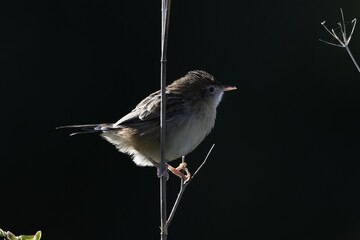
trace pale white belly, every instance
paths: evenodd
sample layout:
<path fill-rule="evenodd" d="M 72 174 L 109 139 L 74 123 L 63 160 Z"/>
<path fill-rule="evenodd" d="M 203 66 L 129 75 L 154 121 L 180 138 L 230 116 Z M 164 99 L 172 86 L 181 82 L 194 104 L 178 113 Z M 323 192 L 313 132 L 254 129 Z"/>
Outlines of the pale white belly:
<path fill-rule="evenodd" d="M 169 129 L 168 136 L 166 140 L 167 142 L 166 150 L 165 151 L 166 159 L 170 161 L 181 157 L 186 155 L 195 149 L 204 139 L 210 132 L 214 125 L 215 119 L 216 118 L 212 118 L 205 121 L 197 116 L 190 119 L 184 120 L 181 124 L 181 126 L 177 128 L 173 128 Z"/>

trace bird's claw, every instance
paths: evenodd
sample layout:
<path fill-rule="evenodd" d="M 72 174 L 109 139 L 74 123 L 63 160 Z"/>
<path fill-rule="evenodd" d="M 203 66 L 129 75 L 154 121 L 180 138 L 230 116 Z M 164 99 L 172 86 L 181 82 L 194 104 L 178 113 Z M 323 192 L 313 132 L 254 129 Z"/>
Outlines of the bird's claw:
<path fill-rule="evenodd" d="M 184 180 L 184 184 L 188 182 L 190 180 L 191 176 L 191 175 L 187 167 L 187 163 L 186 162 L 181 162 L 177 168 L 175 168 L 168 164 L 168 170 L 169 170 L 175 175 L 183 179 Z M 186 174 L 185 174 L 181 171 L 185 171 Z"/>
<path fill-rule="evenodd" d="M 169 178 L 169 170 L 175 175 L 179 177 L 184 180 L 184 184 L 188 182 L 190 180 L 191 176 L 191 175 L 187 167 L 187 163 L 185 162 L 180 163 L 178 167 L 176 168 L 172 167 L 172 166 L 166 163 L 167 168 L 163 169 L 160 163 L 157 162 L 150 157 L 148 158 L 156 168 L 157 170 L 157 176 L 160 178 L 165 176 L 166 180 L 166 182 Z M 186 174 L 185 174 L 181 171 L 185 171 Z"/>

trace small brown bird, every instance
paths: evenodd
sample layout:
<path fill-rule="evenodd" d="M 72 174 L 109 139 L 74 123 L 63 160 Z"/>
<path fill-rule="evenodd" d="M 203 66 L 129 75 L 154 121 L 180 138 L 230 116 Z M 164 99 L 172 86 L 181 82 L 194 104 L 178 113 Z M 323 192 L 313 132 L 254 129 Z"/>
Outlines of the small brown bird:
<path fill-rule="evenodd" d="M 223 92 L 237 89 L 233 86 L 221 85 L 214 77 L 205 71 L 196 70 L 189 72 L 183 77 L 175 81 L 166 87 L 166 133 L 165 158 L 168 162 L 179 158 L 186 155 L 194 150 L 204 139 L 211 131 L 215 123 L 216 113 L 216 109 L 222 98 Z M 162 175 L 159 171 L 160 153 L 160 114 L 161 92 L 157 90 L 143 100 L 129 113 L 113 124 L 96 124 L 76 125 L 60 127 L 58 128 L 81 128 L 83 131 L 70 134 L 75 135 L 80 133 L 99 132 L 101 136 L 114 145 L 119 151 L 130 155 L 137 166 L 156 166 L 158 170 L 158 175 Z M 180 164 L 179 168 L 174 168 L 168 165 L 168 169 L 180 177 L 189 179 L 190 175 L 185 164 Z M 187 175 L 182 174 L 180 170 L 185 170 Z"/>

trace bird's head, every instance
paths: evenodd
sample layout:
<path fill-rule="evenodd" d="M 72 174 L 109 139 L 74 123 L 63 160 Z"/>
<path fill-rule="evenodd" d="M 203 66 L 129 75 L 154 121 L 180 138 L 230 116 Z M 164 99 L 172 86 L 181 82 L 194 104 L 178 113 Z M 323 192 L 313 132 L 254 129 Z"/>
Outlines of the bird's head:
<path fill-rule="evenodd" d="M 186 99 L 193 100 L 193 103 L 202 102 L 210 104 L 216 107 L 220 102 L 222 98 L 223 93 L 226 91 L 236 90 L 235 86 L 222 85 L 210 74 L 204 71 L 199 70 L 195 70 L 189 72 L 183 77 L 173 82 L 173 83 L 167 87 L 171 91 L 177 92 L 183 95 Z"/>

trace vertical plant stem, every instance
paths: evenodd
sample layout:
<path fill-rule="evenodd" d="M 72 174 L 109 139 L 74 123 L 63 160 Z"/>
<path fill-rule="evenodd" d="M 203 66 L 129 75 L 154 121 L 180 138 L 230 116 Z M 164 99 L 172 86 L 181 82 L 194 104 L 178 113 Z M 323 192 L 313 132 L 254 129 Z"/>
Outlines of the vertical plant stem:
<path fill-rule="evenodd" d="M 161 67 L 161 72 L 160 76 L 161 86 L 161 101 L 160 124 L 160 143 L 161 165 L 161 172 L 163 173 L 167 170 L 166 163 L 165 155 L 166 137 L 166 66 L 167 58 L 166 60 L 167 48 L 168 30 L 169 22 L 170 0 L 161 0 L 161 12 L 162 16 L 161 21 L 161 61 L 160 59 Z M 166 222 L 167 220 L 167 207 L 166 188 L 167 174 L 161 174 L 160 183 L 160 218 L 161 216 L 160 227 L 161 231 L 160 235 L 162 240 L 167 240 L 168 231 Z"/>

